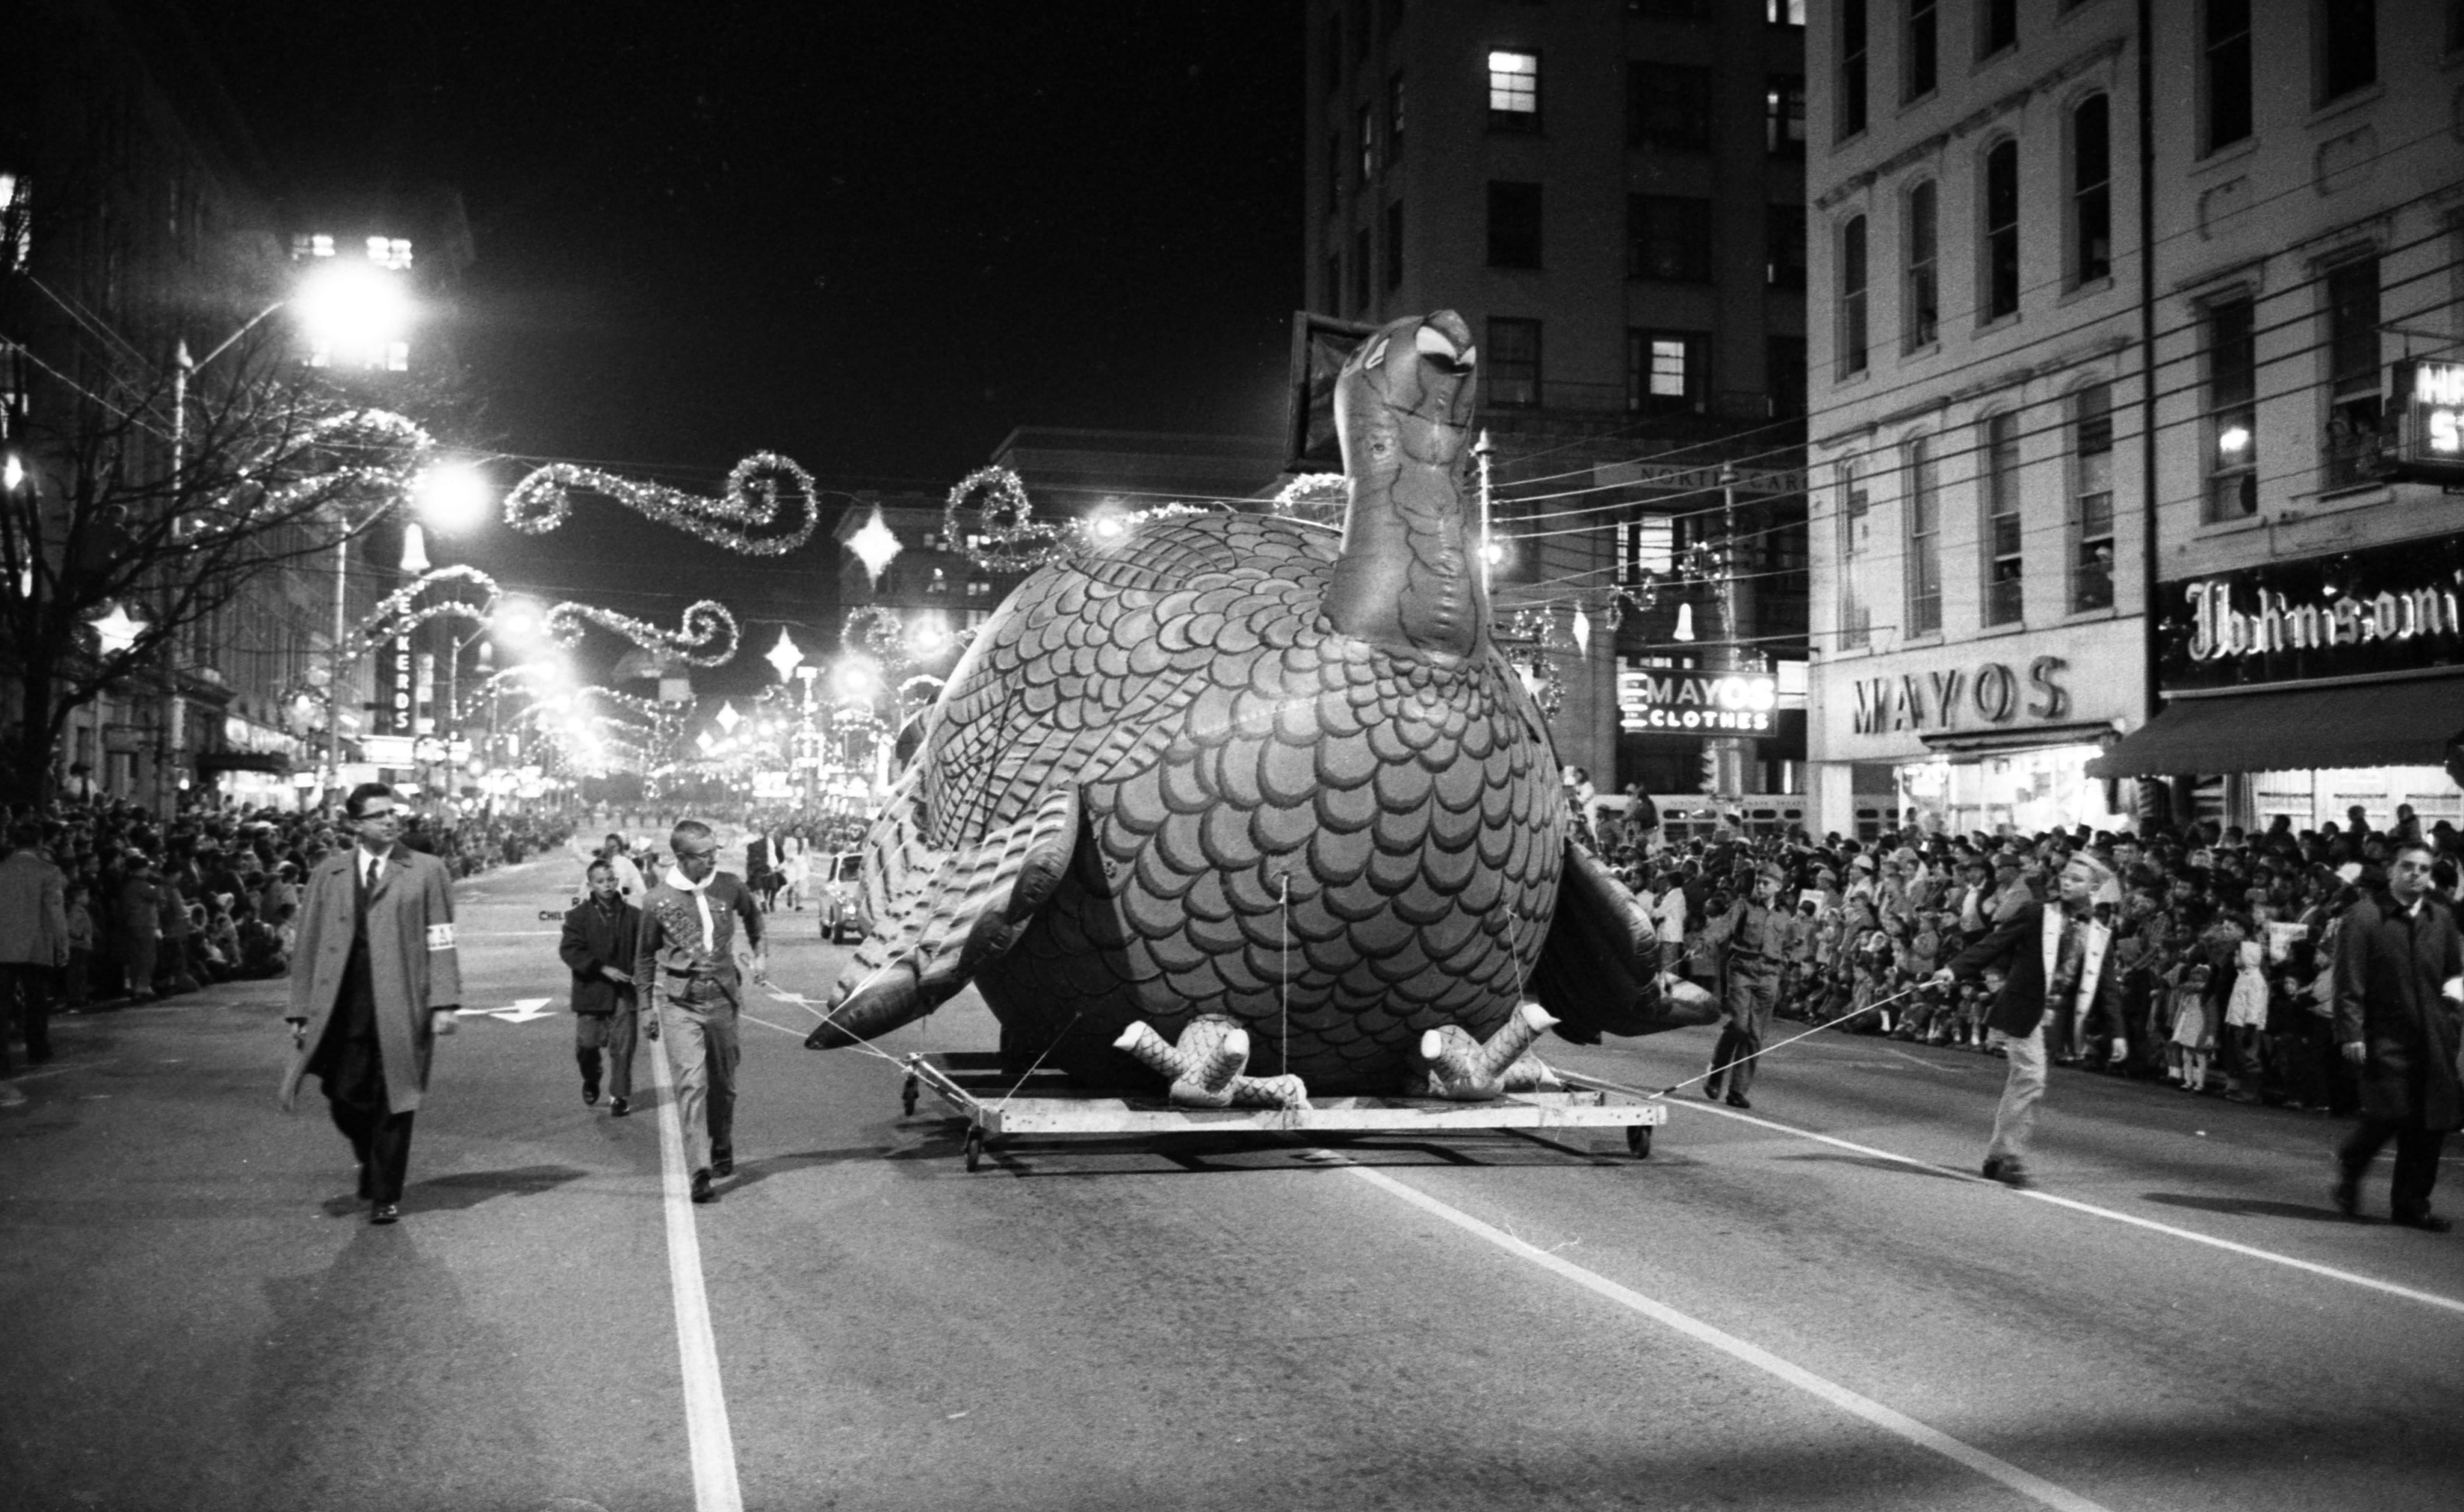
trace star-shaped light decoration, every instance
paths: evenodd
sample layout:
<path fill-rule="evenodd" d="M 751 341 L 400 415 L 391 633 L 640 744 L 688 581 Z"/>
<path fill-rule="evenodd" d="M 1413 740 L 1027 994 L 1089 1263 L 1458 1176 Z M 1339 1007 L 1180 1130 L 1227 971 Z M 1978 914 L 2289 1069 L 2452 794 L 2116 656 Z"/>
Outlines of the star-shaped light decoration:
<path fill-rule="evenodd" d="M 786 628 L 782 626 L 779 642 L 764 657 L 776 669 L 782 684 L 791 679 L 803 659 L 801 651 L 792 641 Z"/>
<path fill-rule="evenodd" d="M 725 733 L 732 734 L 743 716 L 733 708 L 732 700 L 723 704 L 720 712 L 715 717 L 715 721 Z"/>
<path fill-rule="evenodd" d="M 706 755 L 715 749 L 717 743 L 706 729 L 697 735 L 695 744 Z"/>
<path fill-rule="evenodd" d="M 847 543 L 864 564 L 873 584 L 877 585 L 886 567 L 903 548 L 895 534 L 888 525 L 880 507 L 876 506 L 867 523 L 850 537 Z"/>
<path fill-rule="evenodd" d="M 1588 657 L 1592 628 L 1591 622 L 1586 612 L 1578 604 L 1573 611 L 1572 623 L 1572 633 L 1580 652 Z"/>
<path fill-rule="evenodd" d="M 147 623 L 131 619 L 124 604 L 115 603 L 110 614 L 89 623 L 96 631 L 103 653 L 109 655 L 127 650 L 149 626 Z"/>

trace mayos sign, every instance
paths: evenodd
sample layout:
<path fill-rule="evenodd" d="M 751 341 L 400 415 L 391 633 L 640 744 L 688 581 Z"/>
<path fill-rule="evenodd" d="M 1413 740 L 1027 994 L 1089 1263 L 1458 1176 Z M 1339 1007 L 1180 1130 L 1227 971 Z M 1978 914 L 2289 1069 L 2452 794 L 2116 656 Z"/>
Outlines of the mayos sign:
<path fill-rule="evenodd" d="M 2160 680 L 2167 690 L 2274 684 L 2464 665 L 2464 535 L 2335 555 L 2160 584 Z"/>
<path fill-rule="evenodd" d="M 1705 734 L 1770 734 L 1774 728 L 1773 712 L 1777 705 L 1776 678 L 1765 673 L 1709 673 L 1626 667 L 1618 671 L 1619 722 L 1624 730 Z"/>
<path fill-rule="evenodd" d="M 1859 734 L 1939 732 L 2005 726 L 2020 719 L 2046 724 L 2069 718 L 2073 702 L 2067 685 L 2068 660 L 2044 654 L 2030 661 L 2023 671 L 2003 662 L 1986 662 L 1973 667 L 1854 678 L 1853 733 Z"/>

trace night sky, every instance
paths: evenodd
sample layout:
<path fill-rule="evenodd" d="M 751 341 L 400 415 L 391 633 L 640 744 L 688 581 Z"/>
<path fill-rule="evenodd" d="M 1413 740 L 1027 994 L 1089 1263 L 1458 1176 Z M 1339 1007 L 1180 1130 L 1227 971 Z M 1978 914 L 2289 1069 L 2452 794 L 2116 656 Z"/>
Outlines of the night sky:
<path fill-rule="evenodd" d="M 445 182 L 462 191 L 477 250 L 449 331 L 486 406 L 474 440 L 513 457 L 578 460 L 706 493 L 754 449 L 783 451 L 833 488 L 946 490 L 1018 425 L 1275 434 L 1290 314 L 1301 298 L 1301 42 L 1298 0 L 1044 5 L 521 3 L 460 0 L 395 7 L 253 0 L 195 10 L 264 153 L 310 207 L 321 196 Z M 560 532 L 526 539 L 501 525 L 435 552 L 521 583 L 671 623 L 692 598 L 719 597 L 746 620 L 745 651 L 715 686 L 760 683 L 779 619 L 796 619 L 806 649 L 836 629 L 809 606 L 833 556 L 825 537 L 786 559 L 740 558 L 642 521 L 615 504 L 586 500 Z"/>

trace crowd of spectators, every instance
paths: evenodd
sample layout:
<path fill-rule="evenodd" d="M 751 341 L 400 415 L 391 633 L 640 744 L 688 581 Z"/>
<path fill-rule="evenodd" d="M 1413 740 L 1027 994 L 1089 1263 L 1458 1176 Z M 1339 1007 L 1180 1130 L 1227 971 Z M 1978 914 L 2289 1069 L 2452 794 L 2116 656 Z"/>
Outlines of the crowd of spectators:
<path fill-rule="evenodd" d="M 2082 828 L 2020 835 L 1888 833 L 1867 840 L 1724 832 L 1664 847 L 1651 827 L 1607 813 L 1583 835 L 1654 914 L 1674 970 L 1718 992 L 1727 938 L 1757 867 L 1775 865 L 1784 872 L 1780 1015 L 1804 1021 L 2000 1055 L 1982 1021 L 1997 982 L 1944 988 L 1928 984 L 1936 970 L 2031 899 L 2050 900 L 2068 858 L 2084 850 L 2114 874 L 2095 907 L 2113 930 L 2110 953 L 2092 1001 L 2061 1006 L 2047 1029 L 2054 1063 L 2230 1099 L 2325 1113 L 2351 1112 L 2357 1097 L 2353 1069 L 2338 1055 L 2332 1015 L 2332 972 L 2339 921 L 2357 900 L 2381 887 L 2397 840 L 2425 843 L 2434 849 L 2433 890 L 2452 906 L 2463 899 L 2464 838 L 2445 820 L 2425 828 L 2408 806 L 2390 829 L 2373 829 L 2359 807 L 2343 823 L 2298 831 L 2281 816 L 2256 834 L 2209 822 L 2120 832 Z"/>
<path fill-rule="evenodd" d="M 280 976 L 288 970 L 294 918 L 308 872 L 325 854 L 352 844 L 329 813 L 201 802 L 184 808 L 167 822 L 135 804 L 62 800 L 11 812 L 7 820 L 40 826 L 39 853 L 64 874 L 70 949 L 55 997 L 62 1008 L 146 1001 L 227 980 Z M 443 859 L 457 878 L 521 860 L 562 840 L 570 827 L 554 819 L 529 816 L 414 817 L 402 843 Z"/>

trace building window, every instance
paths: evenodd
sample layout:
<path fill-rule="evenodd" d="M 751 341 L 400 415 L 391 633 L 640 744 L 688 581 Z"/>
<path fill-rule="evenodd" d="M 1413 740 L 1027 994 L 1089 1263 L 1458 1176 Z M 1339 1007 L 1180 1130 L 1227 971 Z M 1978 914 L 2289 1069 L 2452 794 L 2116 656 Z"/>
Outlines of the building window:
<path fill-rule="evenodd" d="M 1539 269 L 1542 265 L 1542 186 L 1535 183 L 1490 181 L 1487 185 L 1487 265 L 1500 268 Z"/>
<path fill-rule="evenodd" d="M 2321 104 L 2376 82 L 2376 0 L 2313 0 L 2313 17 L 2319 85 L 2317 98 Z"/>
<path fill-rule="evenodd" d="M 1490 129 L 1537 132 L 1540 119 L 1539 59 L 1536 54 L 1499 50 L 1487 54 L 1487 121 Z"/>
<path fill-rule="evenodd" d="M 991 596 L 993 583 L 987 579 L 970 579 L 967 584 L 966 593 L 969 598 L 982 598 Z"/>
<path fill-rule="evenodd" d="M 1767 398 L 1772 418 L 1802 418 L 1807 411 L 1808 365 L 1806 340 L 1801 337 L 1771 337 L 1767 339 Z"/>
<path fill-rule="evenodd" d="M 1839 234 L 1838 371 L 1841 377 L 1866 372 L 1868 337 L 1867 311 L 1866 216 L 1855 216 L 1842 227 Z"/>
<path fill-rule="evenodd" d="M 2014 413 L 2005 412 L 1989 417 L 1983 425 L 1982 499 L 1985 584 L 1983 624 L 1992 625 L 2019 623 L 2023 616 L 2023 559 L 2018 471 L 2017 419 Z"/>
<path fill-rule="evenodd" d="M 2250 137 L 2254 124 L 2253 60 L 2251 41 L 2251 0 L 2206 0 L 2203 42 L 2204 151 L 2210 152 Z"/>
<path fill-rule="evenodd" d="M 1766 148 L 1771 155 L 1801 160 L 1805 154 L 1806 88 L 1803 75 L 1771 75 L 1766 79 Z"/>
<path fill-rule="evenodd" d="M 946 571 L 938 567 L 931 568 L 931 577 L 925 586 L 925 592 L 929 594 L 947 595 L 949 588 Z"/>
<path fill-rule="evenodd" d="M 2015 315 L 2019 306 L 2019 208 L 2018 152 L 2016 141 L 2003 141 L 1987 152 L 1985 163 L 1984 250 L 1986 296 L 1983 312 L 1988 322 Z"/>
<path fill-rule="evenodd" d="M 1627 0 L 1627 9 L 1632 13 L 1669 19 L 1696 20 L 1706 19 L 1710 13 L 1711 0 Z"/>
<path fill-rule="evenodd" d="M 1390 162 L 1399 162 L 1403 155 L 1405 136 L 1405 97 L 1403 73 L 1397 72 L 1390 77 L 1387 92 L 1387 148 Z"/>
<path fill-rule="evenodd" d="M 2017 0 L 1980 0 L 1977 10 L 1977 55 L 1981 59 L 1990 57 L 2017 44 Z"/>
<path fill-rule="evenodd" d="M 1801 29 L 1806 25 L 1806 0 L 1766 0 L 1766 15 L 1768 24 Z"/>
<path fill-rule="evenodd" d="M 1706 383 L 1707 337 L 1700 333 L 1642 330 L 1627 331 L 1627 408 L 1639 413 L 1699 411 L 1704 407 Z"/>
<path fill-rule="evenodd" d="M 2209 456 L 2202 519 L 2210 523 L 2244 518 L 2255 514 L 2255 301 L 2248 296 L 2236 296 L 2212 301 L 2206 307 Z"/>
<path fill-rule="evenodd" d="M 2114 514 L 2112 485 L 2114 436 L 2110 384 L 2093 383 L 2078 391 L 2073 400 L 2074 469 L 2072 537 L 2075 543 L 2071 587 L 2072 612 L 2109 608 L 2113 603 L 2114 548 Z"/>
<path fill-rule="evenodd" d="M 2073 283 L 2077 286 L 2110 278 L 2112 268 L 2109 97 L 2099 94 L 2086 99 L 2073 112 Z"/>
<path fill-rule="evenodd" d="M 1376 153 L 1375 110 L 1373 105 L 1363 104 L 1356 113 L 1356 127 L 1358 139 L 1358 162 L 1359 181 L 1364 186 L 1375 182 L 1379 169 Z"/>
<path fill-rule="evenodd" d="M 1372 310 L 1374 297 L 1372 283 L 1375 269 L 1370 228 L 1363 227 L 1355 230 L 1353 258 L 1354 278 L 1353 298 L 1355 308 L 1364 313 Z"/>
<path fill-rule="evenodd" d="M 1392 291 L 1399 288 L 1403 274 L 1403 208 L 1399 200 L 1387 205 L 1384 213 L 1385 252 L 1384 261 L 1384 283 L 1387 290 Z"/>
<path fill-rule="evenodd" d="M 1767 205 L 1767 285 L 1773 288 L 1803 289 L 1807 283 L 1807 215 L 1802 202 Z"/>
<path fill-rule="evenodd" d="M 1340 6 L 1331 6 L 1327 16 L 1325 52 L 1326 63 L 1326 85 L 1330 91 L 1341 84 L 1344 55 L 1344 20 Z"/>
<path fill-rule="evenodd" d="M 2383 408 L 2382 381 L 2379 357 L 2380 293 L 2379 260 L 2374 254 L 2342 264 L 2327 272 L 2325 286 L 2327 305 L 2328 407 L 2322 461 L 2323 484 L 2330 489 L 2371 482 L 2376 476 Z"/>
<path fill-rule="evenodd" d="M 1628 143 L 1662 149 L 1704 150 L 1710 144 L 1710 71 L 1705 67 L 1641 62 L 1628 64 Z"/>
<path fill-rule="evenodd" d="M 1540 404 L 1541 365 L 1541 322 L 1535 319 L 1490 317 L 1486 324 L 1485 352 L 1489 404 L 1496 407 L 1518 408 L 1535 407 Z"/>
<path fill-rule="evenodd" d="M 1331 252 L 1325 256 L 1323 281 L 1325 307 L 1330 313 L 1340 317 L 1343 313 L 1343 289 L 1341 277 L 1341 260 L 1339 252 Z"/>
<path fill-rule="evenodd" d="M 1326 209 L 1331 212 L 1338 211 L 1341 204 L 1345 161 L 1344 144 L 1341 132 L 1330 132 L 1327 142 L 1326 169 Z"/>
<path fill-rule="evenodd" d="M 0 172 L 0 272 L 19 272 L 28 266 L 31 252 L 32 208 L 31 181 L 26 175 Z M 294 258 L 302 255 L 297 245 L 302 238 L 295 237 Z"/>
<path fill-rule="evenodd" d="M 1354 0 L 1352 7 L 1351 29 L 1355 62 L 1365 61 L 1370 54 L 1372 42 L 1371 20 L 1369 11 L 1369 0 Z"/>
<path fill-rule="evenodd" d="M 1938 186 L 1933 180 L 1919 183 L 1908 191 L 1905 203 L 1904 346 L 1909 352 L 1936 342 L 1939 333 Z"/>
<path fill-rule="evenodd" d="M 1921 438 L 1909 443 L 1906 453 L 1907 491 L 1905 515 L 1907 562 L 1908 633 L 1914 636 L 1937 632 L 1941 629 L 1940 521 L 1937 464 L 1926 439 Z"/>
<path fill-rule="evenodd" d="M 1644 513 L 1626 522 L 1623 532 L 1622 586 L 1632 588 L 1643 586 L 1648 579 L 1672 573 L 1675 568 L 1675 533 L 1673 516 Z"/>
<path fill-rule="evenodd" d="M 1868 496 L 1854 462 L 1840 467 L 1841 503 L 1839 543 L 1840 567 L 1838 586 L 1839 634 L 1842 646 L 1856 647 L 1869 645 L 1872 614 L 1862 592 L 1860 578 L 1869 544 L 1870 512 Z"/>
<path fill-rule="evenodd" d="M 1709 281 L 1711 277 L 1711 204 L 1710 200 L 1636 194 L 1629 197 L 1629 271 L 1632 277 L 1671 281 Z"/>
<path fill-rule="evenodd" d="M 1914 100 L 1934 92 L 1938 83 L 1938 20 L 1937 0 L 1907 0 L 1903 42 L 1904 72 L 1903 100 Z"/>
<path fill-rule="evenodd" d="M 1866 0 L 1840 0 L 1837 139 L 1843 141 L 1861 133 L 1867 126 L 1867 24 Z"/>

